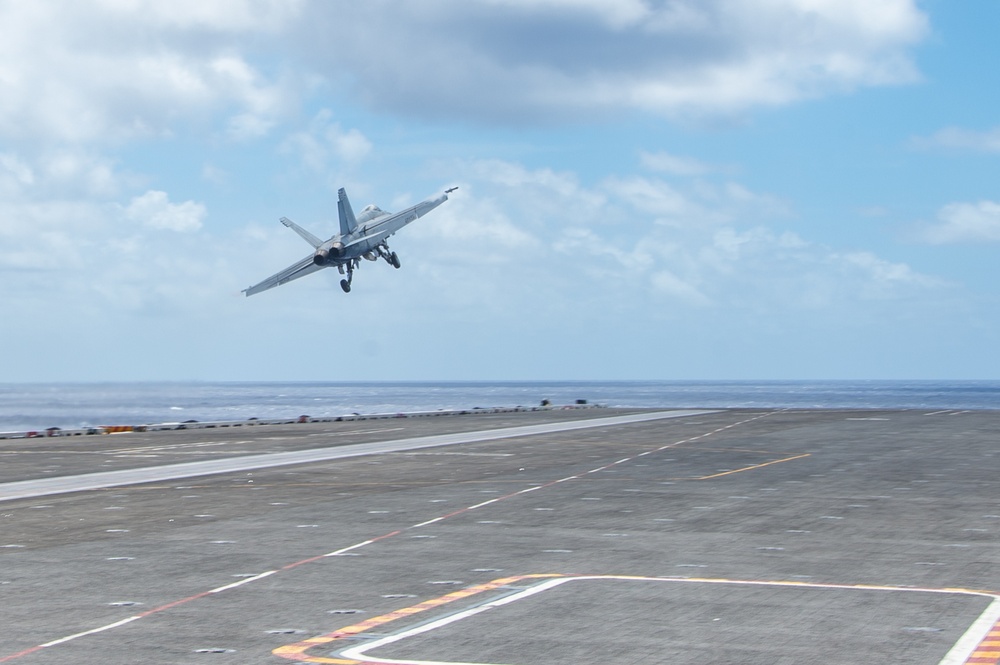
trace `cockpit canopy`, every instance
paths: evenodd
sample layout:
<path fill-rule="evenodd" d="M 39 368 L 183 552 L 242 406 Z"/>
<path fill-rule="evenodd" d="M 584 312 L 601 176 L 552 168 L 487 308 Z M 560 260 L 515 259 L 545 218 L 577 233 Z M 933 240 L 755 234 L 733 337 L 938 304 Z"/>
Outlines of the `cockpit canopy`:
<path fill-rule="evenodd" d="M 372 203 L 363 208 L 360 213 L 356 216 L 356 220 L 360 224 L 385 215 L 388 214 Z"/>

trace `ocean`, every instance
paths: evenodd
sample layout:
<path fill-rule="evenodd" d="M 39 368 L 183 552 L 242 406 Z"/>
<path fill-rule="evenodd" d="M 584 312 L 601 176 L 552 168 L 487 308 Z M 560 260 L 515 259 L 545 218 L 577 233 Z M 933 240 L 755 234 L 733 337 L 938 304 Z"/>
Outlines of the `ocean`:
<path fill-rule="evenodd" d="M 543 399 L 554 405 L 574 404 L 578 401 L 612 407 L 675 408 L 729 408 L 1000 409 L 1000 381 L 548 381 L 526 382 L 503 381 L 499 382 L 249 382 L 52 383 L 0 384 L 0 432 L 17 432 L 58 427 L 66 429 L 107 425 L 139 425 L 195 420 L 200 422 L 293 418 L 300 416 L 331 417 L 354 414 L 379 414 L 540 405 Z"/>

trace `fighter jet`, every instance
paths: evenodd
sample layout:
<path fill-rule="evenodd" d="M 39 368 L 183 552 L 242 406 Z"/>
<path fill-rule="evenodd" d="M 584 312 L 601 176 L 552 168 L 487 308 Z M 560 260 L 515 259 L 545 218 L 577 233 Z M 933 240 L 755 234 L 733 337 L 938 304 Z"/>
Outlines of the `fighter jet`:
<path fill-rule="evenodd" d="M 380 257 L 398 270 L 400 262 L 396 253 L 389 250 L 387 239 L 407 224 L 421 217 L 449 199 L 448 195 L 458 187 L 452 187 L 439 196 L 424 201 L 397 213 L 385 212 L 375 205 L 368 205 L 356 217 L 343 187 L 338 192 L 338 207 L 340 232 L 324 242 L 287 218 L 281 217 L 281 223 L 295 231 L 314 248 L 314 252 L 300 261 L 255 285 L 243 290 L 248 297 L 328 267 L 336 267 L 342 276 L 346 273 L 346 278 L 341 280 L 341 286 L 344 292 L 350 292 L 354 270 L 359 267 L 362 258 L 376 262 Z"/>

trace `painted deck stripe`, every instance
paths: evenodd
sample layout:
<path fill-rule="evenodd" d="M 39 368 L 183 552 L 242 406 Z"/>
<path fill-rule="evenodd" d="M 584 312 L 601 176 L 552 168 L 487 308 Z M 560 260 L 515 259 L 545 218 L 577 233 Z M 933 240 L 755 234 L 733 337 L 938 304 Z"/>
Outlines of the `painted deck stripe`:
<path fill-rule="evenodd" d="M 670 410 L 590 419 L 410 438 L 333 447 L 207 460 L 133 469 L 18 481 L 0 484 L 0 502 L 113 487 L 157 482 L 299 464 L 328 461 L 367 455 L 396 452 L 433 447 L 614 426 L 713 413 L 718 412 L 711 410 Z"/>
<path fill-rule="evenodd" d="M 155 615 L 185 604 L 195 601 L 213 594 L 239 586 L 274 573 L 289 570 L 330 557 L 346 554 L 352 551 L 398 535 L 406 531 L 430 523 L 426 522 L 396 530 L 326 554 L 311 557 L 288 564 L 273 572 L 256 576 L 235 584 L 195 594 L 146 611 L 122 621 L 54 640 L 45 644 L 34 646 L 15 653 L 0 657 L 0 663 L 12 661 L 31 654 L 49 646 L 60 644 L 86 636 L 106 631 L 124 625 L 133 621 Z M 534 491 L 556 485 L 563 480 L 575 478 L 581 478 L 585 473 L 560 480 L 554 480 L 540 485 L 536 485 L 495 498 L 485 503 L 502 501 Z M 654 414 L 638 414 L 644 416 L 658 416 L 654 418 L 645 417 L 640 420 L 631 420 L 627 422 L 642 422 L 654 419 L 669 418 L 715 412 L 717 411 L 682 411 L 658 412 Z M 431 521 L 437 521 L 465 513 L 476 508 L 480 504 L 461 509 L 440 517 Z M 355 661 L 346 660 L 328 659 L 311 659 L 307 662 L 345 664 L 352 665 Z M 777 412 L 771 412 L 738 422 L 737 425 L 744 424 L 771 415 Z M 687 439 L 656 449 L 658 451 L 674 447 L 693 440 Z M 599 419 L 603 421 L 613 420 L 617 421 L 630 416 L 624 416 L 615 418 Z M 331 641 L 331 639 L 315 638 L 321 643 Z M 401 611 L 408 613 L 414 611 L 410 609 Z M 5 485 L 0 485 L 1 492 Z M 4 500 L 0 493 L 0 501 Z M 590 425 L 595 427 L 604 425 Z M 596 469 L 588 473 L 602 469 Z M 530 575 L 528 577 L 539 577 Z M 582 429 L 578 427 L 573 429 Z M 546 577 L 551 575 L 542 575 Z"/>
<path fill-rule="evenodd" d="M 341 665 L 356 665 L 377 663 L 381 665 L 490 665 L 485 663 L 462 663 L 454 661 L 437 661 L 384 659 L 368 655 L 368 651 L 448 625 L 494 608 L 503 606 L 570 582 L 592 580 L 626 580 L 686 584 L 690 583 L 870 591 L 905 593 L 955 594 L 991 597 L 993 601 L 939 665 L 985 663 L 996 664 L 1000 652 L 982 650 L 982 646 L 994 633 L 1000 637 L 995 607 L 1000 605 L 1000 596 L 991 592 L 954 588 L 924 588 L 801 582 L 777 580 L 770 581 L 711 578 L 684 578 L 619 575 L 569 575 L 553 573 L 527 575 L 502 578 L 461 590 L 315 637 L 272 650 L 273 655 L 303 663 L 323 663 Z M 526 580 L 546 580 L 513 594 L 445 616 L 439 619 L 338 652 L 335 657 L 313 656 L 306 652 L 318 645 L 330 647 L 331 643 L 360 635 L 394 621 L 482 593 L 499 589 Z M 967 660 L 948 660 L 953 656 L 961 658 L 963 650 L 976 649 L 978 643 L 979 647 Z"/>
<path fill-rule="evenodd" d="M 960 639 L 941 662 L 940 665 L 997 665 L 1000 661 L 1000 603 L 1000 597 L 997 597 Z"/>
<path fill-rule="evenodd" d="M 277 570 L 271 570 L 261 574 L 219 587 L 208 592 L 214 594 L 219 593 L 265 578 L 278 572 Z"/>

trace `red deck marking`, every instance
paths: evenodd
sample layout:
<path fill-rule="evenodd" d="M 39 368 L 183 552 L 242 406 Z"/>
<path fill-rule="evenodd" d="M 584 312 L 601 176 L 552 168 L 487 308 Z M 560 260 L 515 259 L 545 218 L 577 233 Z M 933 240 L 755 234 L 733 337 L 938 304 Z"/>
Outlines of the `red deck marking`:
<path fill-rule="evenodd" d="M 552 582 L 542 582 L 541 586 L 556 585 L 577 580 L 610 579 L 648 581 L 681 584 L 714 584 L 796 588 L 877 591 L 900 593 L 965 594 L 1000 598 L 1000 593 L 957 588 L 926 588 L 900 587 L 860 584 L 812 583 L 796 581 L 766 580 L 747 580 L 716 578 L 683 578 L 622 575 L 580 575 L 552 573 L 512 576 L 473 586 L 321 635 L 275 649 L 271 654 L 301 663 L 318 663 L 332 665 L 364 665 L 370 661 L 343 657 L 311 656 L 307 652 L 317 646 L 328 646 L 342 640 L 361 635 L 370 630 L 397 620 L 524 580 L 548 579 Z M 969 658 L 963 661 L 963 665 L 1000 665 L 1000 621 L 997 622 Z M 358 650 L 344 645 L 341 649 L 349 653 Z"/>
<path fill-rule="evenodd" d="M 451 518 L 494 503 L 553 486 L 568 480 L 582 478 L 589 473 L 598 472 L 635 459 L 642 455 L 658 452 L 713 435 L 722 431 L 772 415 L 780 411 L 773 411 L 750 418 L 689 438 L 610 463 L 593 470 L 519 490 L 470 506 L 451 512 L 434 519 L 393 531 L 327 554 L 315 556 L 281 566 L 275 572 L 287 571 L 341 553 L 356 549 L 400 534 L 407 530 L 417 528 Z M 31 654 L 46 648 L 71 641 L 81 637 L 106 631 L 124 624 L 158 614 L 173 608 L 221 592 L 223 588 L 206 591 L 156 607 L 122 621 L 66 636 L 5 656 L 0 656 L 0 663 L 11 661 Z M 327 659 L 308 661 L 325 663 L 354 664 L 358 661 L 333 660 Z M 464 590 L 454 593 L 459 595 L 451 600 L 456 600 L 471 594 Z M 554 575 L 529 575 L 510 579 L 521 579 L 533 577 L 550 577 Z M 427 608 L 419 609 L 410 608 L 401 612 L 411 613 L 422 611 Z M 486 590 L 479 587 L 469 587 L 476 593 Z M 322 638 L 321 643 L 329 642 L 336 638 Z"/>
<path fill-rule="evenodd" d="M 966 661 L 966 665 L 996 665 L 1000 664 L 1000 621 L 998 621 L 984 638 Z"/>

